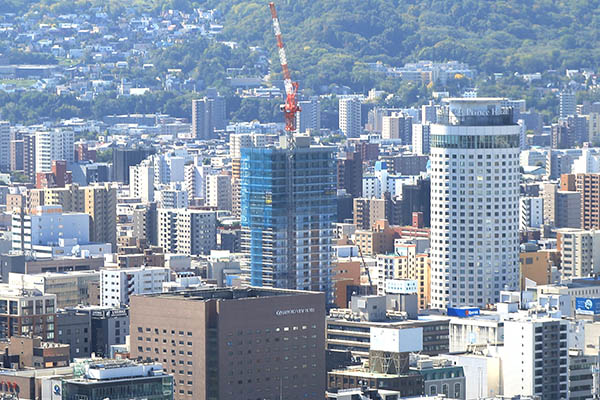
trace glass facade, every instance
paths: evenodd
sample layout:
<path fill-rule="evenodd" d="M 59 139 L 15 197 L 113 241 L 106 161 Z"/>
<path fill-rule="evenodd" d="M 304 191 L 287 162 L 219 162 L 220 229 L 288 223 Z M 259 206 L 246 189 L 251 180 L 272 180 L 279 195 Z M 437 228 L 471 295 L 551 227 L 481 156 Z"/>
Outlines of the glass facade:
<path fill-rule="evenodd" d="M 326 147 L 306 147 L 293 150 L 274 148 L 242 148 L 241 165 L 241 205 L 242 251 L 247 255 L 249 281 L 251 285 L 294 289 L 317 290 L 331 293 L 331 268 L 333 229 L 336 213 L 336 170 L 333 150 Z"/>
<path fill-rule="evenodd" d="M 74 381 L 64 381 L 62 385 L 62 398 L 66 400 L 102 400 L 106 399 L 117 400 L 173 400 L 173 380 L 172 376 L 158 376 L 156 377 L 138 378 L 123 380 L 118 380 L 102 382 Z"/>
<path fill-rule="evenodd" d="M 430 135 L 430 146 L 438 148 L 465 149 L 492 149 L 515 148 L 520 146 L 520 135 Z"/>

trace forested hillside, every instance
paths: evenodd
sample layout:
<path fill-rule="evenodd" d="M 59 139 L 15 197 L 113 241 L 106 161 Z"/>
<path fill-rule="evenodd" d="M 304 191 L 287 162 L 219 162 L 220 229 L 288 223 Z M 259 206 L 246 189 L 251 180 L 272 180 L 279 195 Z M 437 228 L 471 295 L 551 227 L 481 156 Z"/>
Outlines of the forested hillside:
<path fill-rule="evenodd" d="M 351 91 L 365 93 L 373 87 L 392 95 L 381 100 L 388 106 L 407 106 L 421 104 L 429 99 L 433 90 L 446 90 L 459 95 L 467 87 L 478 87 L 480 95 L 498 95 L 526 98 L 528 106 L 543 112 L 548 121 L 555 115 L 556 99 L 551 90 L 568 84 L 564 69 L 590 68 L 597 71 L 600 61 L 600 0 L 276 0 L 293 77 L 300 82 L 303 95 L 336 93 L 334 86 L 349 86 Z M 31 123 L 37 120 L 73 117 L 96 118 L 111 112 L 162 112 L 184 117 L 189 115 L 189 99 L 208 88 L 217 88 L 227 99 L 230 120 L 269 119 L 280 114 L 270 101 L 238 98 L 228 80 L 233 69 L 246 77 L 263 77 L 269 70 L 265 55 L 271 59 L 271 76 L 276 79 L 281 77 L 267 0 L 0 0 L 0 13 L 15 13 L 17 17 L 5 14 L 3 19 L 16 21 L 15 30 L 4 32 L 0 44 L 0 62 L 10 64 L 103 65 L 103 77 L 114 82 L 109 90 L 90 99 L 77 97 L 75 92 L 61 97 L 51 93 L 0 93 L 0 115 L 14 123 Z M 131 46 L 138 40 L 149 47 L 144 56 L 119 50 L 111 61 L 127 60 L 128 68 L 117 70 L 93 59 L 95 51 L 87 50 L 77 59 L 54 55 L 38 42 L 14 41 L 18 34 L 31 33 L 35 36 L 40 24 L 55 26 L 64 19 L 62 14 L 87 15 L 101 25 L 102 34 L 77 39 L 77 44 L 65 44 L 67 50 L 75 46 L 91 50 L 100 44 L 116 45 L 115 37 Z M 368 64 L 378 62 L 395 67 L 420 60 L 460 61 L 483 73 L 474 80 L 453 78 L 443 88 L 437 84 L 426 86 L 390 78 L 371 69 Z M 182 21 L 198 22 L 199 10 L 212 10 L 210 23 L 222 24 L 224 30 L 214 35 L 184 32 L 167 40 L 130 29 L 129 22 L 149 15 L 156 26 L 176 15 L 174 29 L 182 29 Z M 135 100 L 117 97 L 116 83 L 126 79 L 136 87 L 149 87 L 152 92 Z M 578 100 L 600 100 L 595 79 L 577 86 Z M 558 69 L 531 84 L 511 73 L 543 72 Z M 169 71 L 181 70 L 177 79 L 192 84 L 169 87 L 163 84 Z M 333 100 L 323 115 L 338 109 Z M 502 79 L 489 78 L 495 72 L 505 73 Z M 102 13 L 110 25 L 98 22 Z M 154 68 L 144 69 L 144 64 L 152 64 Z"/>
<path fill-rule="evenodd" d="M 422 59 L 438 61 L 460 60 L 483 72 L 534 72 L 549 69 L 596 67 L 600 60 L 600 0 L 316 0 L 276 0 L 292 69 L 306 87 L 316 88 L 336 83 L 358 88 L 370 86 L 379 79 L 367 70 L 365 63 L 379 61 L 394 66 Z M 268 8 L 268 0 L 135 0 L 128 2 L 109 0 L 0 0 L 0 10 L 22 13 L 43 9 L 66 13 L 93 7 L 100 7 L 110 14 L 118 14 L 128 7 L 155 12 L 172 8 L 188 11 L 198 8 L 215 8 L 221 12 L 224 25 L 224 39 L 237 42 L 243 45 L 264 46 L 275 58 L 275 47 Z"/>
<path fill-rule="evenodd" d="M 492 73 L 506 71 L 531 72 L 563 68 L 597 67 L 600 60 L 600 1 L 592 0 L 400 0 L 286 0 L 277 2 L 285 41 L 289 49 L 290 66 L 305 80 L 305 85 L 312 87 L 333 82 L 354 86 L 358 83 L 370 79 L 362 63 L 379 61 L 396 66 L 421 59 L 438 61 L 455 60 L 466 62 L 481 71 Z M 225 32 L 228 39 L 251 44 L 263 44 L 269 48 L 275 48 L 269 23 L 267 1 L 215 0 L 208 2 L 224 12 L 225 19 Z"/>

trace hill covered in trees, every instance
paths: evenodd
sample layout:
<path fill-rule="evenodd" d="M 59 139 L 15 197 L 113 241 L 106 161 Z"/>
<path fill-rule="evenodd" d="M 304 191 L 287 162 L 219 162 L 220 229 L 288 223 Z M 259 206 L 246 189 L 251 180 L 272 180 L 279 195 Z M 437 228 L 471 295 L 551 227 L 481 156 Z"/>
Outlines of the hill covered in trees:
<path fill-rule="evenodd" d="M 366 64 L 378 61 L 393 66 L 424 59 L 436 61 L 456 60 L 465 62 L 482 72 L 535 72 L 554 69 L 596 68 L 600 61 L 600 46 L 596 45 L 600 38 L 600 0 L 592 0 L 302 0 L 278 0 L 276 4 L 280 17 L 289 59 L 295 78 L 302 81 L 304 87 L 319 90 L 333 83 L 349 86 L 356 90 L 372 87 L 383 79 L 370 72 Z M 273 62 L 277 62 L 275 46 L 267 0 L 134 0 L 127 2 L 115 0 L 0 0 L 0 7 L 4 12 L 33 13 L 41 10 L 70 13 L 96 7 L 112 15 L 122 15 L 129 6 L 152 14 L 173 8 L 191 13 L 195 8 L 218 10 L 225 29 L 222 39 L 237 42 L 245 49 L 249 46 L 260 46 L 269 51 Z"/>
<path fill-rule="evenodd" d="M 527 99 L 527 105 L 544 112 L 548 121 L 555 115 L 556 99 L 550 89 L 562 87 L 568 80 L 563 69 L 598 68 L 600 57 L 600 0 L 276 0 L 293 78 L 299 81 L 305 94 L 328 94 L 335 85 L 349 86 L 353 91 L 366 93 L 371 88 L 381 89 L 394 96 L 384 96 L 387 106 L 410 106 L 428 101 L 432 90 L 448 90 L 452 95 L 460 94 L 465 87 L 478 87 L 480 95 L 503 95 Z M 127 79 L 138 87 L 152 87 L 153 93 L 137 99 L 120 99 L 114 89 L 89 101 L 71 95 L 60 98 L 55 94 L 0 93 L 0 116 L 13 122 L 28 123 L 38 120 L 74 117 L 97 118 L 109 112 L 166 112 L 175 116 L 189 116 L 190 89 L 162 89 L 159 83 L 172 70 L 180 70 L 182 78 L 198 83 L 198 91 L 213 86 L 227 97 L 229 117 L 233 120 L 270 119 L 280 115 L 272 102 L 238 98 L 228 83 L 229 69 L 236 69 L 246 76 L 264 76 L 269 70 L 263 54 L 270 56 L 272 77 L 277 80 L 281 75 L 267 0 L 33 0 L 0 0 L 0 11 L 20 15 L 19 22 L 34 30 L 40 23 L 57 24 L 60 14 L 95 14 L 103 12 L 115 23 L 106 30 L 116 37 L 135 40 L 138 32 L 123 33 L 118 30 L 132 19 L 145 15 L 152 15 L 155 22 L 176 14 L 168 11 L 174 9 L 193 16 L 194 9 L 217 10 L 216 21 L 225 27 L 215 41 L 209 36 L 185 34 L 151 48 L 144 57 L 128 56 L 128 70 L 102 71 L 115 79 Z M 460 61 L 483 73 L 475 81 L 454 79 L 444 85 L 423 86 L 390 78 L 371 69 L 369 64 L 377 62 L 396 67 L 419 60 Z M 54 64 L 74 61 L 62 59 L 22 41 L 16 45 L 12 40 L 0 40 L 2 63 L 31 64 Z M 578 87 L 578 99 L 600 100 L 600 91 L 593 91 L 595 80 Z M 561 72 L 545 74 L 543 79 L 530 84 L 511 73 L 543 72 L 552 68 Z M 95 64 L 90 53 L 77 63 Z M 505 72 L 502 79 L 488 78 L 494 72 Z M 337 108 L 332 101 L 330 109 L 334 112 Z M 147 62 L 156 68 L 145 69 Z"/>
<path fill-rule="evenodd" d="M 373 79 L 364 63 L 379 61 L 394 66 L 422 59 L 437 61 L 454 60 L 464 61 L 482 72 L 535 72 L 550 69 L 579 68 L 583 67 L 596 68 L 600 61 L 600 47 L 596 45 L 600 37 L 600 1 L 593 0 L 369 0 L 285 0 L 276 2 L 286 43 L 290 65 L 305 87 L 316 87 L 334 82 L 354 87 L 369 86 Z M 266 0 L 212 0 L 207 3 L 223 12 L 227 39 L 251 45 L 262 45 L 271 50 L 275 61 L 275 44 Z"/>

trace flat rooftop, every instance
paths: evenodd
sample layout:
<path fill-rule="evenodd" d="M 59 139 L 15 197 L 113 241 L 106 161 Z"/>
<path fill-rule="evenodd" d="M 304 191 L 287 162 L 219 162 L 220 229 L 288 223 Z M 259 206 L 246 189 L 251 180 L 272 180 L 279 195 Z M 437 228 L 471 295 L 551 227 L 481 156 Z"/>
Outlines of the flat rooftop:
<path fill-rule="evenodd" d="M 351 375 L 357 377 L 366 378 L 383 379 L 387 379 L 409 377 L 419 375 L 415 370 L 409 370 L 408 373 L 396 374 L 389 374 L 377 372 L 372 372 L 362 367 L 355 367 L 357 368 L 349 367 L 346 369 L 335 369 L 329 372 L 329 374 L 347 376 Z"/>
<path fill-rule="evenodd" d="M 419 326 L 424 324 L 447 323 L 452 319 L 451 317 L 437 316 L 418 316 L 418 319 L 405 319 L 387 318 L 382 321 L 372 321 L 354 320 L 350 320 L 343 318 L 332 317 L 328 315 L 325 321 L 334 323 L 339 322 L 368 326 L 393 328 L 398 327 L 411 327 L 416 325 Z"/>
<path fill-rule="evenodd" d="M 202 301 L 219 299 L 226 300 L 233 300 L 253 298 L 284 296 L 313 295 L 320 294 L 320 292 L 270 288 L 256 287 L 246 287 L 244 288 L 203 288 L 164 293 L 146 294 L 145 297 L 155 297 L 177 299 L 182 299 Z"/>
<path fill-rule="evenodd" d="M 498 97 L 470 97 L 472 98 L 466 97 L 448 97 L 450 98 L 445 98 L 441 101 L 448 103 L 478 103 L 497 102 L 506 101 L 508 98 Z"/>

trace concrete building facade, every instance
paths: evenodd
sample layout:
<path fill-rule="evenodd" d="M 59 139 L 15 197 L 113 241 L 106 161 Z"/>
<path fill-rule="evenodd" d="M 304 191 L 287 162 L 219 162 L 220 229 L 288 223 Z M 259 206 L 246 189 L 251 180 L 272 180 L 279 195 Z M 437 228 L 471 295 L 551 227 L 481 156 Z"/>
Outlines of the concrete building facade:
<path fill-rule="evenodd" d="M 205 204 L 212 207 L 216 207 L 219 210 L 232 210 L 232 193 L 231 176 L 222 174 L 218 175 L 208 175 L 206 181 L 206 192 Z"/>
<path fill-rule="evenodd" d="M 567 321 L 558 319 L 540 318 L 541 319 L 505 320 L 504 325 L 504 346 L 502 355 L 503 365 L 511 366 L 503 369 L 503 384 L 505 396 L 539 396 L 544 399 L 561 399 L 568 398 L 568 364 Z"/>
<path fill-rule="evenodd" d="M 339 99 L 339 129 L 343 132 L 346 137 L 350 138 L 359 137 L 362 132 L 361 117 L 361 103 L 359 99 L 352 97 L 344 98 Z"/>
<path fill-rule="evenodd" d="M 158 246 L 161 246 L 165 252 L 178 253 L 189 255 L 209 254 L 211 250 L 216 248 L 216 213 L 212 211 L 189 209 L 161 209 L 157 209 Z"/>
<path fill-rule="evenodd" d="M 100 271 L 101 277 L 100 282 L 101 306 L 106 307 L 115 307 L 119 308 L 128 305 L 131 296 L 156 293 L 160 293 L 164 282 L 170 282 L 170 269 L 166 267 L 142 267 L 140 268 L 107 268 Z"/>
<path fill-rule="evenodd" d="M 241 398 L 284 399 L 294 400 L 322 398 L 325 392 L 325 354 L 323 350 L 325 343 L 325 296 L 321 293 L 262 288 L 196 290 L 188 293 L 173 293 L 148 296 L 134 296 L 131 300 L 131 357 L 158 359 L 175 378 L 175 400 L 199 399 L 237 400 Z"/>
<path fill-rule="evenodd" d="M 432 308 L 467 305 L 472 306 L 483 306 L 497 302 L 501 290 L 506 288 L 517 289 L 519 281 L 518 248 L 519 174 L 519 126 L 512 122 L 512 109 L 501 108 L 502 99 L 473 98 L 469 99 L 448 99 L 446 108 L 438 114 L 438 123 L 431 125 L 431 256 Z"/>

